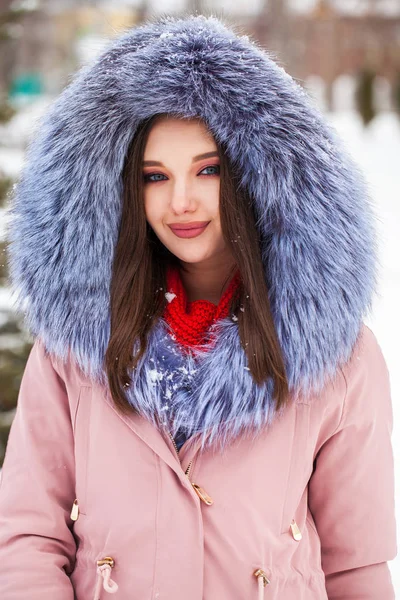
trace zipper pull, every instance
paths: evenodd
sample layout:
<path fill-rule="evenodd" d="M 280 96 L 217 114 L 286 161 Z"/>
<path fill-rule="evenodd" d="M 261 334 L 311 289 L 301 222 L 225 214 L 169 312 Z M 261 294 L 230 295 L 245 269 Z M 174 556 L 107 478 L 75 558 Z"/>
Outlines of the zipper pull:
<path fill-rule="evenodd" d="M 200 499 L 208 505 L 212 505 L 214 503 L 213 502 L 212 498 L 208 495 L 202 487 L 192 482 L 191 483 L 192 485 Z"/>
<path fill-rule="evenodd" d="M 302 535 L 300 530 L 295 520 L 293 519 L 290 525 L 291 530 L 293 537 L 296 541 L 300 541 L 302 539 Z"/>
<path fill-rule="evenodd" d="M 73 503 L 72 508 L 70 515 L 71 520 L 75 521 L 78 519 L 79 513 L 79 508 L 78 501 L 76 498 Z"/>

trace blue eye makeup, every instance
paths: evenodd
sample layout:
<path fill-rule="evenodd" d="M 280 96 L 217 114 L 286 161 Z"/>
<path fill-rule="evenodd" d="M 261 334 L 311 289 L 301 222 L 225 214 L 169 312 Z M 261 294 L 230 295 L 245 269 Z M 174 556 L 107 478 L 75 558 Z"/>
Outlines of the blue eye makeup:
<path fill-rule="evenodd" d="M 165 180 L 167 178 L 164 174 L 160 173 L 151 173 L 143 175 L 143 181 L 146 183 L 156 182 Z M 210 165 L 203 168 L 199 175 L 204 174 L 207 176 L 219 175 L 220 171 L 220 165 Z M 212 172 L 204 173 L 207 169 L 215 170 Z"/>
<path fill-rule="evenodd" d="M 145 182 L 155 182 L 164 180 L 162 178 L 168 179 L 162 174 L 160 173 L 151 173 L 143 176 L 144 183 Z M 153 177 L 158 179 L 152 179 Z"/>
<path fill-rule="evenodd" d="M 212 173 L 208 173 L 208 175 L 220 174 L 220 166 L 218 165 L 210 165 L 206 167 L 201 171 L 202 174 L 204 170 L 211 169 L 216 169 L 216 172 Z"/>

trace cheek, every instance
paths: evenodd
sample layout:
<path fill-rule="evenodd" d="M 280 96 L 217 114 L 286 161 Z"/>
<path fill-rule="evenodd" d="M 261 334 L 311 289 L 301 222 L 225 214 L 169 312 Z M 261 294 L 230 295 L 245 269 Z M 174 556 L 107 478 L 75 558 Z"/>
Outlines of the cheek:
<path fill-rule="evenodd" d="M 161 212 L 160 209 L 160 204 L 155 201 L 151 194 L 145 193 L 144 198 L 144 206 L 146 218 L 150 225 L 156 224 L 160 219 Z"/>
<path fill-rule="evenodd" d="M 202 208 L 207 215 L 212 218 L 216 221 L 219 221 L 220 217 L 220 211 L 219 204 L 220 206 L 219 191 L 219 185 L 215 183 L 215 185 L 207 190 L 202 190 L 201 202 Z"/>

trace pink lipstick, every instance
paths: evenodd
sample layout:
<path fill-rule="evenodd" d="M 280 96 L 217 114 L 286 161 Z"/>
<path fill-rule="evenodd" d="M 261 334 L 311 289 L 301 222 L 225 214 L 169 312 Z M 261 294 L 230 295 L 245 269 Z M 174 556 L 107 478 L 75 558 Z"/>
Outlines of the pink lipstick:
<path fill-rule="evenodd" d="M 173 223 L 169 224 L 170 228 L 175 235 L 181 238 L 192 238 L 196 237 L 202 233 L 206 228 L 210 222 L 191 222 L 189 223 Z"/>

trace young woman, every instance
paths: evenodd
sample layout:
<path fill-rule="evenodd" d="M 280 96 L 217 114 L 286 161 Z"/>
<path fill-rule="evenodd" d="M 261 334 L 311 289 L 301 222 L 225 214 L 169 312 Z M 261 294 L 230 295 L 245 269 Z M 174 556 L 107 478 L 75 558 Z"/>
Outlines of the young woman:
<path fill-rule="evenodd" d="M 34 341 L 21 384 L 17 411 L 9 438 L 0 491 L 0 597 L 5 600 L 105 600 L 109 593 L 122 600 L 253 600 L 394 599 L 388 562 L 396 556 L 391 402 L 388 370 L 375 336 L 363 321 L 375 292 L 377 270 L 374 219 L 361 175 L 300 87 L 254 43 L 232 31 L 217 19 L 199 16 L 180 19 L 164 18 L 128 32 L 68 86 L 45 116 L 30 148 L 10 213 L 9 250 L 10 278 Z"/>

